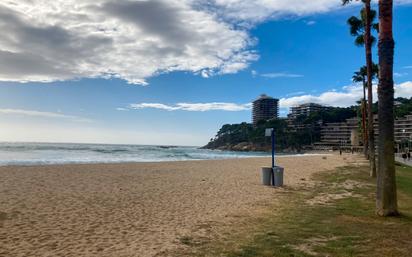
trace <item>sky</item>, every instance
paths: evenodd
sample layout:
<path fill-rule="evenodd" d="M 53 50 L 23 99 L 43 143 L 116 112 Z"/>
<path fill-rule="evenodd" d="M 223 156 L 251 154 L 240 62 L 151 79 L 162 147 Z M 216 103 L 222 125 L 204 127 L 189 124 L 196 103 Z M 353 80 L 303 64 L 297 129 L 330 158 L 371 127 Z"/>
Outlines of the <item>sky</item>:
<path fill-rule="evenodd" d="M 60 142 L 204 146 L 223 124 L 251 121 L 250 103 L 263 92 L 280 100 L 280 116 L 286 116 L 291 106 L 307 102 L 314 102 L 332 106 L 351 106 L 362 97 L 362 87 L 351 82 L 352 73 L 364 64 L 364 49 L 354 45 L 346 21 L 350 16 L 359 14 L 361 6 L 355 2 L 349 6 L 342 7 L 339 0 L 142 0 L 83 0 L 57 0 L 52 2 L 44 0 L 2 0 L 0 6 L 0 141 Z M 395 0 L 394 33 L 396 43 L 394 71 L 396 96 L 412 97 L 412 21 L 412 0 Z M 376 46 L 373 59 L 377 62 Z"/>

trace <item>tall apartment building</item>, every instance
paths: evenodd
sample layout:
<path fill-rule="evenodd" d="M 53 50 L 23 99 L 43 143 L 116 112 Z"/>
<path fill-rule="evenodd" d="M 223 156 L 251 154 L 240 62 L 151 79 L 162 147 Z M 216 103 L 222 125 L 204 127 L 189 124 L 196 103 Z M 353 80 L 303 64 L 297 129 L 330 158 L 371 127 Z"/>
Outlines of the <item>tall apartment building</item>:
<path fill-rule="evenodd" d="M 254 101 L 253 102 L 252 115 L 252 119 L 253 125 L 255 125 L 256 126 L 259 121 L 264 120 L 268 120 L 276 118 L 278 118 L 279 106 L 279 100 L 271 97 L 264 94 L 262 94 L 259 98 Z"/>
<path fill-rule="evenodd" d="M 323 110 L 327 108 L 328 107 L 319 104 L 313 103 L 307 103 L 292 107 L 291 108 L 290 113 L 288 116 L 289 119 L 295 119 L 300 116 L 303 115 L 308 116 L 312 113 L 314 112 Z"/>

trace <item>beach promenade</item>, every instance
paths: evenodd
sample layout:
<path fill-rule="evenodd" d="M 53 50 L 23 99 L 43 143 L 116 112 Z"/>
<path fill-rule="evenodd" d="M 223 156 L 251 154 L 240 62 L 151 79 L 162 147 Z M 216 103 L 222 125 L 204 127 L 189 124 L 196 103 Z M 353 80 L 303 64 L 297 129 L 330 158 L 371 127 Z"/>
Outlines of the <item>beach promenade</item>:
<path fill-rule="evenodd" d="M 262 186 L 260 182 L 260 167 L 270 165 L 270 158 L 257 158 L 228 160 L 149 163 L 38 166 L 0 167 L 0 243 L 0 256 L 168 256 L 167 252 L 176 252 L 185 247 L 181 240 L 193 234 L 209 237 L 224 232 L 227 226 L 236 226 L 249 217 L 257 217 L 264 214 L 267 207 L 277 201 L 276 195 L 294 189 L 311 188 L 311 176 L 317 172 L 331 170 L 346 163 L 343 157 L 338 155 L 322 156 L 288 157 L 278 158 L 278 164 L 285 167 L 285 188 L 278 189 Z"/>
<path fill-rule="evenodd" d="M 396 161 L 405 165 L 412 166 L 412 159 L 409 160 L 407 159 L 404 160 L 400 154 L 396 154 L 398 155 L 395 155 L 395 161 Z"/>

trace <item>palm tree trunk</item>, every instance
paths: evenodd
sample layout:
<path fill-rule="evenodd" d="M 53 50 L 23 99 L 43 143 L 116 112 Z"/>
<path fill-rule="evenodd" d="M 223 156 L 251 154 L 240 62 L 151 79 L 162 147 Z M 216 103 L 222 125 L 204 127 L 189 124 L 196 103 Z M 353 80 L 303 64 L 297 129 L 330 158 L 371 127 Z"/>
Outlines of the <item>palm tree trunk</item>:
<path fill-rule="evenodd" d="M 378 158 L 379 162 L 378 168 L 377 179 L 376 210 L 378 215 L 383 216 L 399 215 L 398 214 L 394 153 L 394 89 L 393 72 L 394 50 L 394 44 L 392 28 L 393 0 L 379 0 L 379 64 L 380 68 L 378 93 L 379 103 L 378 111 L 379 129 Z"/>
<path fill-rule="evenodd" d="M 368 157 L 368 134 L 366 128 L 366 87 L 366 81 L 364 81 L 363 84 L 363 97 L 361 106 L 362 110 L 361 109 L 362 115 L 362 122 L 363 140 L 363 148 L 364 146 L 363 152 L 366 159 L 370 159 Z"/>
<path fill-rule="evenodd" d="M 366 18 L 365 31 L 365 44 L 366 56 L 367 76 L 368 98 L 368 133 L 369 141 L 368 139 L 369 147 L 370 174 L 371 177 L 376 177 L 376 169 L 375 152 L 374 129 L 373 105 L 373 93 L 372 89 L 373 71 L 372 64 L 373 66 L 372 57 L 372 53 L 371 30 L 371 17 L 370 19 L 371 8 L 370 4 L 371 0 L 367 0 L 363 3 L 365 3 L 365 14 Z"/>

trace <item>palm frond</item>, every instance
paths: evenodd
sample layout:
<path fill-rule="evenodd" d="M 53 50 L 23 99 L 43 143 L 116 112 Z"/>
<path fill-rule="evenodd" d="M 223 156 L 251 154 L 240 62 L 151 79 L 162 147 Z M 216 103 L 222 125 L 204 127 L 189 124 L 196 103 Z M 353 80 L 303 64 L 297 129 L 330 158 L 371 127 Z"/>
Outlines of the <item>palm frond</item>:
<path fill-rule="evenodd" d="M 376 10 L 373 10 L 373 8 L 370 12 L 370 20 L 372 24 L 375 20 L 377 15 L 377 14 Z"/>
<path fill-rule="evenodd" d="M 372 29 L 373 29 L 377 32 L 379 33 L 379 23 L 375 23 L 373 24 L 372 25 Z"/>
<path fill-rule="evenodd" d="M 379 65 L 374 63 L 373 62 L 372 69 L 372 77 L 378 77 L 379 73 Z"/>
<path fill-rule="evenodd" d="M 363 33 L 364 27 L 364 25 L 362 21 L 358 18 L 354 16 L 351 16 L 347 21 L 347 23 L 350 27 L 350 34 L 353 36 L 357 36 Z"/>
<path fill-rule="evenodd" d="M 365 43 L 364 36 L 362 35 L 360 35 L 356 37 L 355 41 L 355 45 L 358 46 L 363 46 Z"/>
<path fill-rule="evenodd" d="M 366 66 L 362 66 L 359 70 L 359 71 L 354 72 L 354 76 L 352 78 L 354 82 L 361 82 L 365 80 L 366 82 L 367 78 L 367 68 Z M 373 63 L 372 66 L 372 77 L 373 79 L 377 77 L 379 72 L 379 65 L 375 63 Z M 355 76 L 360 78 L 364 80 L 356 81 L 354 80 Z"/>
<path fill-rule="evenodd" d="M 360 69 L 359 73 L 363 76 L 365 76 L 366 78 L 367 74 L 367 67 L 366 66 L 362 66 Z"/>
<path fill-rule="evenodd" d="M 352 81 L 355 83 L 362 82 L 364 81 L 364 77 L 359 73 L 361 72 L 355 72 L 352 78 Z"/>
<path fill-rule="evenodd" d="M 362 8 L 360 12 L 360 17 L 363 24 L 366 24 L 366 9 L 364 8 Z"/>

